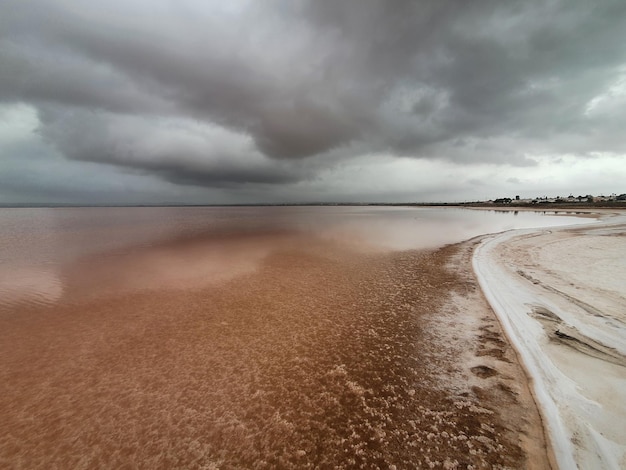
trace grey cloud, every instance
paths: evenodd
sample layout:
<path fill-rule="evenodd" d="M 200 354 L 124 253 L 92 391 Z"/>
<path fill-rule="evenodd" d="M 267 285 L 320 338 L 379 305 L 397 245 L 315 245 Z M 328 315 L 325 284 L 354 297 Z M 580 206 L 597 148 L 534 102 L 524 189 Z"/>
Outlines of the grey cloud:
<path fill-rule="evenodd" d="M 616 131 L 626 126 L 626 111 L 605 105 L 587 113 L 589 102 L 603 93 L 625 70 L 626 4 L 621 0 L 500 2 L 495 0 L 455 1 L 316 0 L 291 2 L 109 2 L 106 7 L 71 0 L 54 2 L 39 0 L 0 7 L 0 100 L 29 102 L 42 112 L 41 134 L 68 158 L 106 163 L 153 174 L 174 183 L 219 187 L 290 184 L 314 177 L 318 170 L 364 154 L 384 153 L 398 156 L 446 160 L 460 164 L 482 162 L 523 167 L 536 165 L 540 154 L 566 152 L 583 155 L 595 151 L 626 151 L 626 142 Z"/>
<path fill-rule="evenodd" d="M 231 132 L 223 128 L 185 119 L 156 119 L 139 116 L 117 115 L 113 113 L 97 112 L 72 109 L 61 109 L 56 106 L 43 106 L 40 113 L 42 137 L 56 147 L 61 153 L 74 160 L 112 164 L 129 169 L 154 174 L 174 183 L 218 187 L 227 187 L 240 184 L 280 184 L 297 182 L 306 177 L 308 173 L 303 169 L 295 170 L 279 163 L 273 163 L 255 149 L 247 136 Z"/>

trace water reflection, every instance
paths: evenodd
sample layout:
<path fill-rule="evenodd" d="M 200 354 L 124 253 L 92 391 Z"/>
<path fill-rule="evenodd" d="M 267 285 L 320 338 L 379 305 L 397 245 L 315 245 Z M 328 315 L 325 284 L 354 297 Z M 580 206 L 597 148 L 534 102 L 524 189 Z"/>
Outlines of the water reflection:
<path fill-rule="evenodd" d="M 410 208 L 353 208 L 346 216 L 329 224 L 319 223 L 312 231 L 315 235 L 338 241 L 353 249 L 381 251 L 419 249 L 430 249 L 465 240 L 487 233 L 494 233 L 512 229 L 564 225 L 590 222 L 578 218 L 568 217 L 551 217 L 538 213 L 523 211 L 492 211 L 453 209 Z"/>
<path fill-rule="evenodd" d="M 54 269 L 43 267 L 14 265 L 3 267 L 0 271 L 0 310 L 15 308 L 21 304 L 32 304 L 44 306 L 53 303 L 61 298 L 63 294 L 63 284 L 59 275 Z"/>
<path fill-rule="evenodd" d="M 130 250 L 120 250 L 109 253 L 87 256 L 66 267 L 65 276 L 72 288 L 72 293 L 76 295 L 87 292 L 98 295 L 106 293 L 155 288 L 184 289 L 192 289 L 203 286 L 215 285 L 255 271 L 267 255 L 288 242 L 288 236 L 281 234 L 268 234 L 250 235 L 234 234 L 228 237 L 203 237 L 179 239 L 140 246 Z"/>
<path fill-rule="evenodd" d="M 220 284 L 239 276 L 258 271 L 266 257 L 277 251 L 289 249 L 301 253 L 316 245 L 324 256 L 340 256 L 339 254 L 434 248 L 468 239 L 481 234 L 518 228 L 590 222 L 584 219 L 527 212 L 513 212 L 403 207 L 249 207 L 221 208 L 201 207 L 197 208 L 93 208 L 49 209 L 0 209 L 0 294 L 4 305 L 29 302 L 37 306 L 59 300 L 63 294 L 79 295 L 107 295 L 113 292 L 153 288 L 186 288 Z"/>

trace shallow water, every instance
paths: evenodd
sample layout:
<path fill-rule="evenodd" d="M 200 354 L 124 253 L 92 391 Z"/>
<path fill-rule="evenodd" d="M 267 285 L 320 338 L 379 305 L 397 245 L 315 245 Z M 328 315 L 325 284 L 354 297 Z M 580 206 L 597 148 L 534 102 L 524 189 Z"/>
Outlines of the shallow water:
<path fill-rule="evenodd" d="M 304 208 L 162 208 L 0 209 L 0 418 L 0 466 L 31 468 L 390 468 L 422 468 L 435 462 L 480 468 L 519 467 L 523 459 L 516 434 L 510 438 L 496 411 L 484 410 L 470 394 L 442 389 L 461 352 L 450 353 L 427 332 L 426 323 L 444 304 L 452 288 L 461 296 L 476 288 L 448 268 L 454 249 L 426 250 L 484 233 L 516 227 L 573 223 L 573 219 L 538 214 L 403 208 L 308 207 Z"/>
<path fill-rule="evenodd" d="M 72 280 L 95 293 L 100 290 L 149 288 L 163 285 L 185 287 L 201 284 L 215 284 L 255 270 L 266 256 L 288 244 L 297 250 L 321 241 L 351 252 L 371 253 L 440 247 L 482 234 L 518 228 L 582 223 L 583 219 L 530 212 L 391 207 L 223 207 L 165 208 L 58 208 L 0 209 L 0 309 L 11 310 L 23 303 L 43 304 L 60 301 Z M 81 272 L 80 279 L 72 278 L 78 268 Z"/>

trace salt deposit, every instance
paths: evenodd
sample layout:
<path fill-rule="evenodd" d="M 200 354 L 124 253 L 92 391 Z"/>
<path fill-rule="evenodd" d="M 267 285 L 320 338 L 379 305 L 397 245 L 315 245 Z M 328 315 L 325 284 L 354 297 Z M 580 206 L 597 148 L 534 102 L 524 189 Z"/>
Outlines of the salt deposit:
<path fill-rule="evenodd" d="M 626 276 L 626 214 L 603 220 L 600 226 L 511 231 L 485 238 L 475 252 L 473 264 L 482 289 L 521 356 L 534 383 L 535 394 L 542 411 L 560 468 L 626 468 L 626 436 L 623 431 L 623 424 L 626 420 L 626 284 L 622 281 Z"/>

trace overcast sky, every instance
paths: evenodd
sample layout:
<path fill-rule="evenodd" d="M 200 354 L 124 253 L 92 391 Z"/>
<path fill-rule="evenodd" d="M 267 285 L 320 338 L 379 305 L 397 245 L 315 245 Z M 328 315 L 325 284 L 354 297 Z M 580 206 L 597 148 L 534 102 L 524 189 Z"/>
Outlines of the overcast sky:
<path fill-rule="evenodd" d="M 169 202 L 210 203 L 349 201 L 459 201 L 502 197 L 626 193 L 626 0 L 494 0 L 490 1 L 314 0 L 217 1 L 195 0 L 5 0 L 0 3 L 0 202 L 158 203 Z"/>

